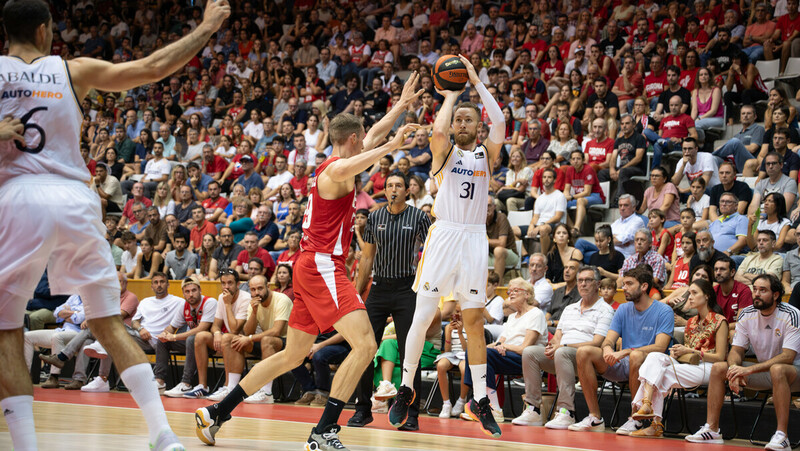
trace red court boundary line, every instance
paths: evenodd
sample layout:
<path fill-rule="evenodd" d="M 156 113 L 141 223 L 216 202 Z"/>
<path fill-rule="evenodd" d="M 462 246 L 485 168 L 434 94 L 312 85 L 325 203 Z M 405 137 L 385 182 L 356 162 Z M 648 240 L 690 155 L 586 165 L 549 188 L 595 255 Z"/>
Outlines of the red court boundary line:
<path fill-rule="evenodd" d="M 508 421 L 501 426 L 503 434 L 499 441 L 548 446 L 559 446 L 589 450 L 621 450 L 639 451 L 646 446 L 648 451 L 695 450 L 713 450 L 728 446 L 742 447 L 732 442 L 721 445 L 693 444 L 681 440 L 669 439 L 653 440 L 622 437 L 612 433 L 580 433 L 569 431 L 552 430 L 541 427 L 525 427 L 512 425 Z M 34 387 L 34 401 L 136 409 L 137 405 L 129 394 L 121 392 L 95 393 L 49 389 Z M 279 404 L 241 404 L 234 412 L 234 416 L 255 419 L 264 419 L 314 424 L 318 421 L 321 409 L 317 407 L 299 406 L 277 403 Z M 422 433 L 432 435 L 479 439 L 491 441 L 476 424 L 456 419 L 440 419 L 422 414 L 419 418 L 420 432 L 403 432 L 415 434 Z M 170 412 L 193 413 L 196 409 L 210 404 L 210 401 L 162 397 L 162 401 L 166 410 Z M 378 429 L 399 433 L 388 422 L 386 414 L 373 414 L 374 421 L 365 428 Z M 353 410 L 344 410 L 340 421 L 343 425 L 353 415 Z"/>

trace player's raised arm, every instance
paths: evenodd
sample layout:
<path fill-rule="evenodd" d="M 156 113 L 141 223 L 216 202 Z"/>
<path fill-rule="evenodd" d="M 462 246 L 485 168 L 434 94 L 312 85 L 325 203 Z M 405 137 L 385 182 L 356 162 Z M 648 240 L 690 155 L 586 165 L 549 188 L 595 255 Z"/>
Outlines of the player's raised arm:
<path fill-rule="evenodd" d="M 67 62 L 77 98 L 82 99 L 91 88 L 113 92 L 131 89 L 141 85 L 158 81 L 177 71 L 194 57 L 207 43 L 212 34 L 217 31 L 223 22 L 230 15 L 230 6 L 227 0 L 208 0 L 202 22 L 188 35 L 140 60 L 116 64 L 93 58 L 78 58 Z"/>
<path fill-rule="evenodd" d="M 441 167 L 442 161 L 446 157 L 446 153 L 449 149 L 451 144 L 449 138 L 451 126 L 453 111 L 456 102 L 462 91 L 438 90 L 437 91 L 440 95 L 444 96 L 444 100 L 434 121 L 432 131 L 430 147 L 433 157 L 432 167 L 437 168 Z"/>
<path fill-rule="evenodd" d="M 357 175 L 364 171 L 372 165 L 377 163 L 382 157 L 400 146 L 410 133 L 420 128 L 420 124 L 406 124 L 398 130 L 394 138 L 385 144 L 379 147 L 345 159 L 341 159 L 333 162 L 321 176 L 327 176 L 334 182 L 340 182 L 351 180 Z"/>
<path fill-rule="evenodd" d="M 474 67 L 468 59 L 462 55 L 458 55 L 462 62 L 466 66 L 469 76 L 470 84 L 476 89 L 480 96 L 483 105 L 492 123 L 488 137 L 485 143 L 489 156 L 490 168 L 493 167 L 494 161 L 499 157 L 505 136 L 505 121 L 504 116 L 497 102 L 488 91 L 481 81 Z"/>
<path fill-rule="evenodd" d="M 419 78 L 418 72 L 414 71 L 409 77 L 404 84 L 400 99 L 397 104 L 392 106 L 391 110 L 379 121 L 371 127 L 364 140 L 364 151 L 368 151 L 374 148 L 382 142 L 388 134 L 400 115 L 405 113 L 408 107 L 421 95 L 424 90 L 422 89 L 417 90 L 416 88 Z"/>

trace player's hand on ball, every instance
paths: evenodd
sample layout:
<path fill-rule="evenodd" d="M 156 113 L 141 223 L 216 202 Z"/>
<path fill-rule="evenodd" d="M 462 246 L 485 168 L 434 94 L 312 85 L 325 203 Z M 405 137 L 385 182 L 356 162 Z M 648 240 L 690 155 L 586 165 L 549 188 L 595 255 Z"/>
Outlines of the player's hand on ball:
<path fill-rule="evenodd" d="M 469 76 L 470 85 L 475 86 L 481 82 L 476 70 L 468 58 L 461 54 L 458 55 L 460 59 L 467 69 Z"/>

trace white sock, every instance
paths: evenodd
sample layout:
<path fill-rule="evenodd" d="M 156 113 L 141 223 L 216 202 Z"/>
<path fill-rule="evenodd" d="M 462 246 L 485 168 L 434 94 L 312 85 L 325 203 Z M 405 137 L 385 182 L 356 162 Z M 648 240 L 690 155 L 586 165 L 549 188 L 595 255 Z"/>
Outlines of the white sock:
<path fill-rule="evenodd" d="M 272 389 L 273 381 L 269 381 L 271 382 L 266 383 L 262 388 L 266 394 L 272 395 Z"/>
<path fill-rule="evenodd" d="M 502 410 L 501 405 L 500 407 L 497 391 L 493 389 L 487 389 L 487 395 L 490 401 L 492 407 L 496 410 Z"/>
<path fill-rule="evenodd" d="M 466 403 L 466 398 L 460 397 L 459 397 L 457 402 Z"/>
<path fill-rule="evenodd" d="M 233 390 L 239 382 L 241 379 L 241 374 L 239 373 L 229 373 L 228 376 L 228 382 L 227 387 L 229 390 Z"/>
<path fill-rule="evenodd" d="M 0 402 L 0 406 L 3 410 L 8 427 L 12 439 L 13 449 L 20 451 L 34 451 L 38 449 L 35 431 L 34 421 L 32 409 L 33 396 L 25 395 L 7 397 Z"/>
<path fill-rule="evenodd" d="M 443 408 L 445 405 L 453 407 L 452 406 L 451 401 L 449 400 L 447 400 L 443 402 Z"/>
<path fill-rule="evenodd" d="M 487 396 L 486 379 L 486 363 L 482 364 L 470 364 L 469 367 L 471 372 L 473 387 L 473 397 L 477 402 Z"/>
<path fill-rule="evenodd" d="M 140 408 L 147 423 L 151 443 L 155 443 L 160 433 L 164 430 L 169 430 L 170 428 L 164 409 L 152 369 L 149 363 L 142 363 L 131 366 L 121 373 L 121 377 L 125 385 Z"/>

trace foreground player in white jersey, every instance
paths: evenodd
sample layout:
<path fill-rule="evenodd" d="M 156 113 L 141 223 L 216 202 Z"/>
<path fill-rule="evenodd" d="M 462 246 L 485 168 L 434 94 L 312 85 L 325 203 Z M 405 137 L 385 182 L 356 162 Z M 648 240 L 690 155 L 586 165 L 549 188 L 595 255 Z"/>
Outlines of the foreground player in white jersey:
<path fill-rule="evenodd" d="M 445 99 L 433 125 L 433 134 L 430 146 L 433 156 L 432 166 L 439 188 L 433 212 L 437 220 L 429 230 L 413 288 L 418 294 L 413 322 L 407 337 L 402 383 L 395 401 L 389 413 L 389 422 L 396 427 L 402 426 L 407 419 L 409 407 L 414 400 L 413 383 L 424 342 L 425 332 L 434 317 L 441 296 L 452 292 L 461 305 L 464 325 L 470 339 L 468 343 L 469 365 L 473 381 L 473 398 L 465 408 L 489 436 L 498 437 L 502 434 L 493 417 L 486 387 L 486 346 L 484 335 L 485 282 L 488 276 L 488 240 L 485 228 L 490 177 L 494 161 L 498 158 L 504 141 L 505 127 L 504 117 L 498 104 L 480 80 L 473 66 L 463 55 L 459 57 L 468 69 L 470 83 L 478 92 L 492 124 L 487 141 L 477 146 L 476 141 L 481 114 L 477 106 L 470 103 L 454 105 L 461 92 L 447 91 L 441 92 Z M 450 143 L 450 132 L 454 134 L 455 146 Z"/>
<path fill-rule="evenodd" d="M 86 318 L 93 333 L 112 357 L 134 399 L 143 410 L 148 425 L 151 448 L 158 450 L 184 450 L 168 424 L 151 368 L 144 354 L 126 332 L 119 315 L 119 283 L 101 217 L 100 198 L 87 187 L 90 175 L 79 151 L 79 133 L 83 117 L 79 101 L 93 88 L 104 91 L 117 92 L 160 80 L 178 70 L 202 49 L 231 11 L 227 0 L 208 2 L 202 24 L 183 39 L 141 60 L 115 65 L 98 59 L 78 58 L 68 62 L 50 54 L 53 26 L 48 4 L 41 0 L 9 0 L 3 8 L 3 20 L 9 43 L 9 57 L 0 57 L 0 170 L 0 353 L 4 361 L 0 377 L 0 402 L 16 450 L 36 450 L 37 446 L 32 409 L 32 387 L 23 356 L 23 338 L 22 329 L 25 306 L 46 266 L 52 292 L 78 294 L 84 299 Z"/>

